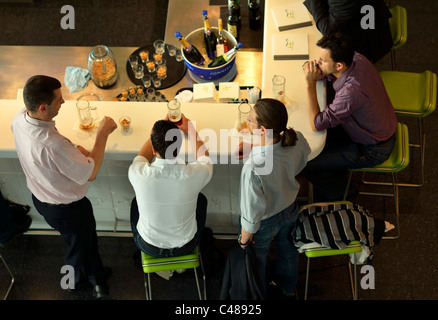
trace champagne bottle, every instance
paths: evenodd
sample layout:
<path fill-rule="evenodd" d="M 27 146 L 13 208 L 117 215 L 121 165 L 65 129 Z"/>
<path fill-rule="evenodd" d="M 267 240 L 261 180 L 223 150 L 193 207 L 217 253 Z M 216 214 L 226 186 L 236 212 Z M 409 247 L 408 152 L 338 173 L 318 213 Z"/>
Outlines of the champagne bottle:
<path fill-rule="evenodd" d="M 202 55 L 198 50 L 196 47 L 191 44 L 185 39 L 182 36 L 180 32 L 176 32 L 175 35 L 178 39 L 183 47 L 184 55 L 187 59 L 189 61 L 194 64 L 199 65 L 203 65 L 204 63 L 204 59 Z"/>
<path fill-rule="evenodd" d="M 256 29 L 260 28 L 261 23 L 260 18 L 261 17 L 260 10 L 260 0 L 248 0 L 249 18 L 249 23 L 250 29 Z"/>
<path fill-rule="evenodd" d="M 227 29 L 230 34 L 238 41 L 239 39 L 239 32 L 240 34 L 238 23 L 239 25 L 239 19 L 237 15 L 235 10 L 231 9 L 233 10 L 230 10 L 230 14 L 228 17 Z"/>
<path fill-rule="evenodd" d="M 220 66 L 226 63 L 231 60 L 236 53 L 238 49 L 242 48 L 243 46 L 243 44 L 239 42 L 236 46 L 227 52 L 220 56 L 219 56 L 212 62 L 208 65 L 208 68 L 212 68 Z"/>
<path fill-rule="evenodd" d="M 204 41 L 206 46 L 207 52 L 209 58 L 214 59 L 216 56 L 216 45 L 217 39 L 216 35 L 211 27 L 211 25 L 209 21 L 207 10 L 203 10 L 202 12 L 204 21 Z"/>
<path fill-rule="evenodd" d="M 219 28 L 217 40 L 216 47 L 217 56 L 220 56 L 228 51 L 228 41 L 226 37 L 223 33 L 223 26 L 222 19 L 218 19 L 218 30 Z"/>

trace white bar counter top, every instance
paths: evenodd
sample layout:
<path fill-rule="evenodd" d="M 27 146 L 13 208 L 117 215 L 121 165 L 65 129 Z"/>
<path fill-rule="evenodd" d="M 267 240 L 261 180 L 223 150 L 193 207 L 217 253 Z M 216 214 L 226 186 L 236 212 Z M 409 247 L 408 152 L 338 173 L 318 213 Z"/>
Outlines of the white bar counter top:
<path fill-rule="evenodd" d="M 278 6 L 286 5 L 292 2 L 302 3 L 302 0 L 270 0 L 265 2 L 264 19 L 263 67 L 262 76 L 262 97 L 271 98 L 273 89 L 272 82 L 273 75 L 283 75 L 286 79 L 286 85 L 285 90 L 287 102 L 285 103 L 288 108 L 289 118 L 289 122 L 295 130 L 300 131 L 307 138 L 312 150 L 312 153 L 309 160 L 312 159 L 321 152 L 325 144 L 326 135 L 326 131 L 314 132 L 310 126 L 310 121 L 307 114 L 308 102 L 305 79 L 302 69 L 302 65 L 307 60 L 273 60 L 273 36 L 277 34 L 300 34 L 304 33 L 308 35 L 309 51 L 309 59 L 317 59 L 318 55 L 318 48 L 315 43 L 323 36 L 317 29 L 312 18 L 312 26 L 303 27 L 284 31 L 279 31 L 274 21 L 271 8 Z M 326 104 L 325 84 L 324 81 L 317 81 L 318 100 L 321 111 L 325 108 Z"/>

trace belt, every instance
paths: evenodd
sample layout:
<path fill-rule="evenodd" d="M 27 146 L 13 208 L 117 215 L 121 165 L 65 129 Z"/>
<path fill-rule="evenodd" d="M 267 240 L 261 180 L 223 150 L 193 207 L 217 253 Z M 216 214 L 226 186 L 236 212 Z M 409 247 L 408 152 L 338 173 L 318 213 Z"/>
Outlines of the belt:
<path fill-rule="evenodd" d="M 33 197 L 42 205 L 46 207 L 58 207 L 62 208 L 63 207 L 67 207 L 75 203 L 76 202 L 81 201 L 82 199 L 72 202 L 68 204 L 56 204 L 44 202 L 41 201 L 32 194 Z"/>
<path fill-rule="evenodd" d="M 142 239 L 145 245 L 154 250 L 158 252 L 163 251 L 163 253 L 167 251 L 174 253 L 177 253 L 187 249 L 192 246 L 195 242 L 195 238 L 193 238 L 193 239 L 184 245 L 184 246 L 176 248 L 165 249 L 154 246 L 148 243 Z"/>

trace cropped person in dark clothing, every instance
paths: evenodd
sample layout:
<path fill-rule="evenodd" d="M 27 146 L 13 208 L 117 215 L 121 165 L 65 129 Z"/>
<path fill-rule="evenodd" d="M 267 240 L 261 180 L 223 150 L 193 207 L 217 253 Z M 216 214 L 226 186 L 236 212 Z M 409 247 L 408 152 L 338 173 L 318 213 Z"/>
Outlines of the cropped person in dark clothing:
<path fill-rule="evenodd" d="M 10 241 L 21 234 L 27 231 L 31 224 L 32 220 L 27 214 L 30 208 L 27 206 L 23 206 L 12 202 L 4 198 L 2 193 L 0 189 L 0 247 L 4 246 Z"/>
<path fill-rule="evenodd" d="M 341 32 L 350 37 L 352 41 L 354 50 L 366 56 L 371 62 L 375 63 L 389 52 L 393 46 L 393 42 L 389 24 L 389 20 L 391 13 L 385 4 L 384 0 L 305 0 L 304 4 L 312 15 L 319 31 L 324 35 L 332 33 Z M 366 5 L 370 5 L 374 10 L 374 14 L 375 29 L 363 28 L 361 24 L 362 19 L 367 20 L 368 11 L 366 9 L 362 14 L 361 10 Z"/>

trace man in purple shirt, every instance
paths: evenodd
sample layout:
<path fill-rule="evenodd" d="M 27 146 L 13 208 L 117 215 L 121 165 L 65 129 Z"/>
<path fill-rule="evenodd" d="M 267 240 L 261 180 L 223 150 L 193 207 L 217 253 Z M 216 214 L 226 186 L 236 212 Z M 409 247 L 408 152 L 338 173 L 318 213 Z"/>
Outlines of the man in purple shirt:
<path fill-rule="evenodd" d="M 333 201 L 342 199 L 346 186 L 345 174 L 348 169 L 370 167 L 380 164 L 388 158 L 394 146 L 397 120 L 394 110 L 383 83 L 375 67 L 365 56 L 353 51 L 348 38 L 340 33 L 326 35 L 318 41 L 320 60 L 310 61 L 303 66 L 307 85 L 309 119 L 313 130 L 318 131 L 327 129 L 327 137 L 326 144 L 320 155 L 308 163 L 302 173 L 314 186 L 316 201 Z M 321 112 L 318 104 L 316 92 L 316 81 L 324 78 L 333 83 L 333 87 L 336 93 L 332 102 Z"/>

